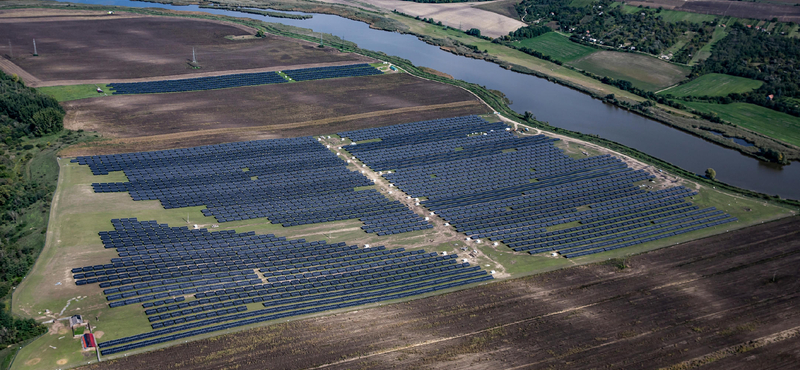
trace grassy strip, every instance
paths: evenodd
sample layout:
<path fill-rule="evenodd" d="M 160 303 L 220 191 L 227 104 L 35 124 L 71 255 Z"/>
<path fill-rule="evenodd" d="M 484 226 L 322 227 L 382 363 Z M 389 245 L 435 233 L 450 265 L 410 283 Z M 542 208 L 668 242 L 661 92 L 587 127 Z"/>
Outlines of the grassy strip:
<path fill-rule="evenodd" d="M 664 90 L 658 93 L 661 95 L 671 95 L 676 97 L 697 96 L 726 96 L 732 93 L 743 93 L 758 89 L 764 82 L 741 77 L 715 73 L 711 73 L 699 77 L 687 83 Z"/>
<path fill-rule="evenodd" d="M 582 58 L 599 50 L 597 49 L 570 41 L 568 37 L 555 32 L 550 32 L 543 35 L 533 38 L 512 42 L 520 47 L 526 47 L 540 52 L 562 62 L 567 62 Z"/>
<path fill-rule="evenodd" d="M 781 138 L 781 140 L 790 144 L 800 147 L 800 117 L 796 117 L 788 114 L 779 112 L 753 104 L 741 103 L 722 104 L 699 102 L 684 102 L 685 105 L 696 110 L 706 112 L 712 112 L 718 115 L 722 119 L 736 125 L 738 125 L 770 137 Z"/>
<path fill-rule="evenodd" d="M 54 98 L 60 102 L 76 100 L 97 97 L 103 97 L 110 93 L 110 87 L 104 84 L 83 84 L 79 85 L 55 86 L 39 87 L 37 90 Z M 100 94 L 96 89 L 99 88 L 105 92 Z"/>
<path fill-rule="evenodd" d="M 711 56 L 712 49 L 715 44 L 726 36 L 727 36 L 728 32 L 727 27 L 716 27 L 710 41 L 700 49 L 700 51 L 694 55 L 688 64 L 692 66 L 700 62 L 705 60 Z"/>

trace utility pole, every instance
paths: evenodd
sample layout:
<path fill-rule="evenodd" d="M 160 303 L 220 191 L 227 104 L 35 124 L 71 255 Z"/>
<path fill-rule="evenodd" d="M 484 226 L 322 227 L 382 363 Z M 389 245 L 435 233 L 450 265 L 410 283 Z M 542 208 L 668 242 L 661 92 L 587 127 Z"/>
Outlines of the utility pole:
<path fill-rule="evenodd" d="M 10 58 L 14 59 L 13 58 L 13 50 L 11 40 L 9 40 L 9 46 L 10 54 Z"/>
<path fill-rule="evenodd" d="M 193 56 L 192 61 L 193 63 L 197 63 L 196 58 L 195 48 L 193 46 L 192 54 L 193 52 Z"/>
<path fill-rule="evenodd" d="M 33 42 L 34 52 L 33 56 L 38 56 L 38 54 L 36 46 L 35 39 L 33 39 Z"/>

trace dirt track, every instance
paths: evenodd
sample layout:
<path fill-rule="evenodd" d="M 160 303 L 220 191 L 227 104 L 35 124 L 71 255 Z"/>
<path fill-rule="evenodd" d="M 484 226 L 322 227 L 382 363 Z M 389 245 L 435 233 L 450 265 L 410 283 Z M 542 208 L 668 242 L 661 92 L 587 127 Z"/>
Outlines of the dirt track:
<path fill-rule="evenodd" d="M 709 363 L 708 368 L 790 368 L 800 361 L 800 309 L 800 270 L 800 216 L 631 257 L 622 268 L 622 261 L 579 267 L 476 287 L 471 289 L 395 305 L 270 326 L 111 361 L 90 368 L 118 369 L 191 368 L 288 369 L 320 366 L 333 369 L 356 368 L 494 369 L 503 368 L 676 368 L 688 364 L 687 368 Z"/>
<path fill-rule="evenodd" d="M 41 81 L 116 80 L 181 75 L 205 74 L 222 71 L 241 70 L 315 63 L 360 62 L 372 60 L 356 54 L 341 53 L 331 48 L 320 49 L 307 42 L 271 35 L 261 39 L 229 40 L 226 36 L 254 35 L 255 31 L 244 26 L 208 20 L 181 18 L 119 15 L 88 17 L 60 17 L 51 15 L 33 16 L 25 12 L 4 11 L 0 16 L 0 34 L 9 36 L 0 50 L 5 57 L 10 56 L 9 40 L 13 47 L 13 57 L 9 60 Z M 188 64 L 192 59 L 192 47 L 196 52 L 197 60 L 202 69 L 191 69 Z M 38 56 L 33 56 L 32 39 L 36 40 Z M 30 81 L 33 87 L 37 81 Z"/>

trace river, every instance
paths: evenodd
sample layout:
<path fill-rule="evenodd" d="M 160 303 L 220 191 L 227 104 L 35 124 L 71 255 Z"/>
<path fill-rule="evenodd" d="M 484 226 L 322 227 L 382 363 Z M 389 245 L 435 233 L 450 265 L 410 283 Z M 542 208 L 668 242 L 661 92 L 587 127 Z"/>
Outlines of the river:
<path fill-rule="evenodd" d="M 493 63 L 454 55 L 421 41 L 414 36 L 371 29 L 367 24 L 332 15 L 314 14 L 312 19 L 300 20 L 279 18 L 192 6 L 178 6 L 122 0 L 72 0 L 76 3 L 111 5 L 143 8 L 147 7 L 208 12 L 215 14 L 243 17 L 313 29 L 314 31 L 332 34 L 355 43 L 360 47 L 408 59 L 416 65 L 430 67 L 451 75 L 459 79 L 502 91 L 513 103 L 510 107 L 518 112 L 531 111 L 537 119 L 548 122 L 552 125 L 579 132 L 598 135 L 644 152 L 696 173 L 704 173 L 707 168 L 715 168 L 718 180 L 746 189 L 787 198 L 800 199 L 800 164 L 780 166 L 763 162 L 630 112 L 604 103 L 580 92 L 537 77 L 506 70 Z"/>

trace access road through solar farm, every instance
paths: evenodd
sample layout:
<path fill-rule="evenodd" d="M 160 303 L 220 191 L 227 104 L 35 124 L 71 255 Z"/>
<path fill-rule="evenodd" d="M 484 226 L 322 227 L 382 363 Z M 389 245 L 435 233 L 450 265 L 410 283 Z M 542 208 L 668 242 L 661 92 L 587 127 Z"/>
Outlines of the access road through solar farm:
<path fill-rule="evenodd" d="M 796 310 L 800 297 L 797 265 L 800 261 L 799 217 L 792 217 L 631 257 L 495 283 L 466 290 L 389 306 L 279 324 L 177 346 L 86 367 L 92 369 L 214 368 L 231 365 L 241 369 L 284 369 L 320 367 L 334 369 L 429 368 L 433 369 L 476 368 L 722 368 L 714 364 L 748 364 L 761 368 L 789 368 L 800 359 L 800 316 Z"/>

